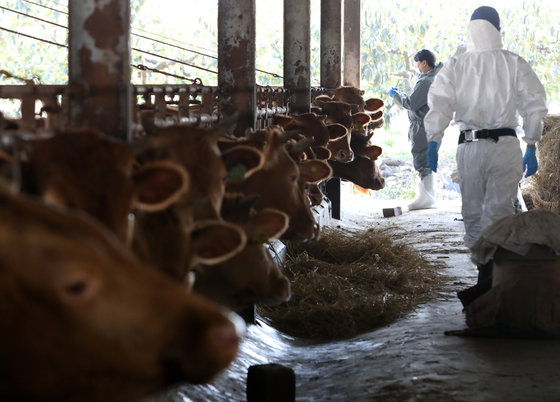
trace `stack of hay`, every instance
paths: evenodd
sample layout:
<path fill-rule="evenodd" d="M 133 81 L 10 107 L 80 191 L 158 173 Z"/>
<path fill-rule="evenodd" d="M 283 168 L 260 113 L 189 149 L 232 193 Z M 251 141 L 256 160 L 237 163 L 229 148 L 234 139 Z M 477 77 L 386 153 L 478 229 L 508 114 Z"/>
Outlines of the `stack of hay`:
<path fill-rule="evenodd" d="M 347 231 L 325 227 L 318 241 L 298 244 L 289 244 L 283 270 L 292 285 L 292 296 L 290 301 L 277 306 L 258 306 L 257 310 L 261 317 L 272 326 L 288 335 L 317 340 L 328 340 L 345 338 L 386 325 L 414 309 L 417 305 L 437 296 L 436 290 L 441 289 L 445 279 L 438 271 L 442 264 L 427 260 L 409 245 L 395 241 L 389 230 L 367 230 Z"/>
<path fill-rule="evenodd" d="M 539 167 L 537 173 L 529 178 L 527 188 L 529 194 L 531 199 L 527 204 L 532 204 L 537 209 L 543 209 L 553 212 L 560 213 L 560 171 L 558 167 L 560 164 L 560 115 L 548 115 L 545 119 L 543 134 L 543 138 L 538 145 L 538 159 Z"/>

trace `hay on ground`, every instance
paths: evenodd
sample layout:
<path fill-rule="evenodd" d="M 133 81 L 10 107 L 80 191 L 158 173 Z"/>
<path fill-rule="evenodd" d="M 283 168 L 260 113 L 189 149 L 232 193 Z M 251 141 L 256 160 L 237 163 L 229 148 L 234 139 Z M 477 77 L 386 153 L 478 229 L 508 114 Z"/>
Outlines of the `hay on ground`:
<path fill-rule="evenodd" d="M 537 173 L 536 173 L 528 179 L 527 191 L 531 198 L 531 204 L 537 209 L 543 209 L 554 212 L 560 213 L 560 172 L 558 168 L 560 164 L 560 115 L 547 115 L 545 121 L 542 139 L 538 145 L 538 161 L 539 165 Z"/>
<path fill-rule="evenodd" d="M 300 244 L 289 244 L 283 270 L 292 284 L 292 297 L 289 301 L 278 306 L 258 306 L 258 311 L 265 321 L 282 332 L 293 336 L 321 340 L 345 338 L 383 326 L 411 311 L 417 304 L 429 300 L 441 286 L 444 277 L 437 273 L 442 264 L 428 261 L 414 249 L 402 242 L 394 242 L 389 229 L 346 231 L 324 227 L 319 241 Z"/>

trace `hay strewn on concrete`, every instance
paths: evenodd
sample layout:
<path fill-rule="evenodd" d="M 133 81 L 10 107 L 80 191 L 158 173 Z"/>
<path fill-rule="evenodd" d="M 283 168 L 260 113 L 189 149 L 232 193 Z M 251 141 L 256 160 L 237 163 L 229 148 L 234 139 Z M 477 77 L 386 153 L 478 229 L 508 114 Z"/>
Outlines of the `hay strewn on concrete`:
<path fill-rule="evenodd" d="M 292 296 L 290 301 L 277 306 L 258 306 L 258 312 L 268 323 L 284 333 L 294 336 L 322 340 L 348 337 L 377 328 L 393 321 L 413 309 L 416 305 L 429 299 L 442 284 L 444 278 L 437 273 L 438 264 L 427 260 L 411 247 L 402 242 L 394 242 L 388 230 L 373 230 L 345 231 L 324 227 L 319 241 L 301 244 L 289 244 L 283 271 L 292 283 Z"/>
<path fill-rule="evenodd" d="M 543 134 L 543 138 L 538 145 L 538 161 L 539 165 L 537 173 L 529 178 L 528 189 L 534 208 L 548 210 L 553 212 L 560 213 L 560 115 L 548 115 L 545 119 Z"/>

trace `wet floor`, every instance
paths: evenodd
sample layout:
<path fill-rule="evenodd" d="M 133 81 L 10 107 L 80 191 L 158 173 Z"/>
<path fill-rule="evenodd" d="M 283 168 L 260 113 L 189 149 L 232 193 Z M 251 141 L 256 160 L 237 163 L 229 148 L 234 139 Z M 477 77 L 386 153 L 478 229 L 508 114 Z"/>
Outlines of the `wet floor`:
<path fill-rule="evenodd" d="M 233 364 L 210 384 L 202 386 L 180 385 L 145 402 L 246 401 L 246 380 L 248 367 L 255 364 L 276 363 L 293 369 L 296 377 L 296 401 L 560 401 L 560 340 L 529 340 L 474 338 L 444 335 L 444 331 L 466 329 L 462 307 L 454 292 L 474 284 L 476 271 L 462 245 L 463 225 L 460 219 L 460 203 L 456 201 L 441 202 L 439 209 L 408 212 L 394 218 L 383 218 L 379 207 L 367 215 L 347 215 L 340 221 L 332 221 L 336 225 L 390 225 L 402 227 L 402 238 L 413 244 L 427 256 L 447 263 L 442 273 L 450 278 L 445 290 L 432 301 L 420 306 L 413 312 L 389 326 L 344 341 L 310 345 L 284 335 L 264 324 L 249 327 L 238 357 Z"/>

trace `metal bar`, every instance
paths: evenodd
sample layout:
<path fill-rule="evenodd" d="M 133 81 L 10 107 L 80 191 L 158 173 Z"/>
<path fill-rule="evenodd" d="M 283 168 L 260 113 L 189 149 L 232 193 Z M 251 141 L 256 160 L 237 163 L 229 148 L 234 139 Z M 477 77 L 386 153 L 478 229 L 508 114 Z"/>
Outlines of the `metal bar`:
<path fill-rule="evenodd" d="M 321 27 L 320 72 L 320 86 L 332 89 L 341 85 L 341 7 L 341 0 L 321 0 Z"/>
<path fill-rule="evenodd" d="M 46 85 L 42 84 L 40 85 L 0 85 L 0 98 L 20 98 L 26 95 L 36 95 L 40 96 L 45 95 L 58 95 L 63 93 L 67 87 L 66 85 Z"/>
<path fill-rule="evenodd" d="M 219 108 L 221 114 L 227 117 L 239 113 L 236 128 L 234 132 L 235 136 L 244 136 L 246 129 L 254 129 L 256 125 L 256 89 L 255 66 L 255 17 L 256 13 L 255 0 L 219 0 L 218 5 L 218 84 L 221 92 Z"/>
<path fill-rule="evenodd" d="M 310 85 L 311 87 L 310 60 L 311 47 L 310 42 L 310 23 L 311 17 L 310 4 L 310 0 L 284 0 L 284 85 L 289 91 L 290 109 L 294 114 L 306 113 L 310 111 L 311 104 Z"/>
<path fill-rule="evenodd" d="M 289 108 L 280 106 L 280 107 L 259 108 L 257 110 L 257 116 L 258 118 L 262 118 L 264 116 L 271 116 L 274 114 L 284 114 L 288 113 L 288 109 Z"/>
<path fill-rule="evenodd" d="M 193 85 L 185 85 L 179 84 L 175 85 L 165 84 L 154 85 L 146 84 L 133 85 L 133 93 L 137 95 L 142 95 L 151 93 L 155 93 L 176 94 L 187 93 L 192 95 L 203 94 L 217 94 L 219 90 L 218 87 L 209 87 Z"/>
<path fill-rule="evenodd" d="M 132 95 L 130 57 L 130 0 L 69 0 L 69 85 L 83 85 L 88 88 L 88 97 L 73 96 L 70 100 L 70 124 L 77 126 L 89 125 L 98 128 L 108 135 L 117 137 L 129 141 L 131 137 L 132 113 Z"/>
<path fill-rule="evenodd" d="M 206 124 L 210 123 L 214 123 L 220 119 L 220 115 L 218 114 L 200 114 L 202 115 L 198 115 L 189 117 L 181 117 L 178 121 L 182 124 L 190 125 L 194 125 L 202 123 Z"/>
<path fill-rule="evenodd" d="M 361 49 L 360 36 L 360 7 L 361 3 L 360 0 L 344 0 L 344 54 L 343 81 L 344 85 L 360 88 L 360 53 Z"/>

